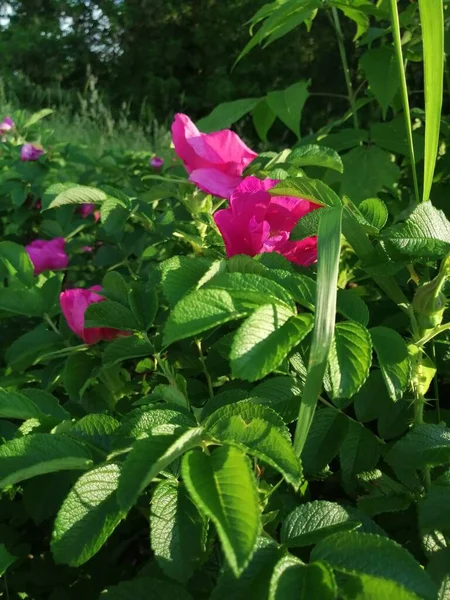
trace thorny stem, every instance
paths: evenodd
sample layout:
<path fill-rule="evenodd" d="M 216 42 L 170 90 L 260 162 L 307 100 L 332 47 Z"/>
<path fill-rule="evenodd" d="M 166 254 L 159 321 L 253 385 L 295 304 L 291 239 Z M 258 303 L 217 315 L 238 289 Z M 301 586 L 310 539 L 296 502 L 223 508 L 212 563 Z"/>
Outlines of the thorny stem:
<path fill-rule="evenodd" d="M 331 9 L 333 25 L 335 30 L 345 79 L 348 93 L 348 99 L 352 110 L 354 127 L 355 129 L 359 129 L 359 123 L 353 87 L 350 75 L 350 71 L 344 44 L 344 36 L 341 27 L 338 12 L 336 7 L 332 6 Z"/>

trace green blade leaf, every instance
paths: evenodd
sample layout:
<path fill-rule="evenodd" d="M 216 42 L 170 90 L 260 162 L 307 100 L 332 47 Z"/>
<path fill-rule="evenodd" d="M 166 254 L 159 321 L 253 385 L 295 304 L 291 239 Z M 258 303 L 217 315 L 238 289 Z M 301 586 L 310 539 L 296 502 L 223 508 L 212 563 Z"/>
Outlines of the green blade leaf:
<path fill-rule="evenodd" d="M 315 598 L 322 600 L 337 600 L 337 585 L 332 571 L 326 564 L 319 562 L 315 562 L 308 564 L 304 564 L 297 558 L 288 554 L 280 560 L 274 570 L 270 585 L 269 600 L 307 600 Z"/>
<path fill-rule="evenodd" d="M 356 322 L 337 323 L 328 359 L 328 369 L 331 386 L 330 391 L 333 399 L 350 398 L 357 393 L 368 377 L 372 359 L 372 345 L 370 335 L 366 328 Z"/>
<path fill-rule="evenodd" d="M 353 517 L 345 508 L 336 503 L 327 501 L 313 501 L 301 505 L 294 509 L 286 518 L 282 525 L 281 532 L 281 542 L 288 547 L 301 547 L 313 545 L 325 537 L 333 533 L 352 530 L 359 526 L 360 522 Z"/>
<path fill-rule="evenodd" d="M 409 383 L 411 369 L 411 365 L 405 340 L 394 330 L 382 326 L 369 329 L 372 341 L 385 382 L 390 396 L 392 400 L 396 401 L 402 398 L 404 392 Z"/>
<path fill-rule="evenodd" d="M 209 133 L 228 128 L 248 113 L 254 109 L 256 105 L 260 102 L 261 98 L 246 98 L 223 103 L 220 104 L 214 108 L 212 112 L 198 121 L 197 126 L 201 132 Z"/>
<path fill-rule="evenodd" d="M 54 558 L 57 563 L 67 564 L 74 567 L 82 565 L 97 553 L 127 513 L 120 509 L 117 502 L 116 493 L 120 470 L 117 464 L 111 463 L 99 466 L 81 476 L 77 481 L 62 504 L 55 521 L 52 538 L 51 547 Z"/>
<path fill-rule="evenodd" d="M 443 92 L 444 56 L 444 19 L 443 0 L 419 0 L 419 4 L 422 32 L 425 93 L 425 153 L 423 201 L 429 201 L 438 151 Z"/>
<path fill-rule="evenodd" d="M 54 111 L 53 109 L 45 108 L 42 109 L 32 114 L 31 116 L 26 122 L 23 127 L 26 129 L 30 127 L 44 118 L 52 114 Z"/>
<path fill-rule="evenodd" d="M 257 309 L 240 327 L 234 337 L 230 355 L 231 368 L 233 377 L 253 381 L 261 379 L 276 369 L 296 345 L 302 341 L 311 330 L 313 325 L 313 318 L 312 314 L 293 315 L 289 309 L 271 304 L 266 304 Z"/>
<path fill-rule="evenodd" d="M 177 427 L 173 433 L 155 434 L 150 437 L 137 440 L 123 465 L 119 481 L 118 500 L 121 507 L 125 510 L 129 510 L 137 500 L 140 494 L 162 470 L 188 450 L 201 443 L 203 436 L 202 428 L 185 429 Z"/>
<path fill-rule="evenodd" d="M 383 231 L 383 238 L 397 250 L 409 256 L 417 258 L 429 257 L 432 258 L 441 258 L 449 251 L 450 245 L 450 223 L 443 212 L 435 208 L 431 203 L 427 202 L 417 207 L 405 221 L 388 228 Z"/>
<path fill-rule="evenodd" d="M 311 560 L 322 560 L 330 565 L 334 569 L 350 573 L 358 573 L 377 576 L 396 582 L 427 600 L 435 600 L 437 591 L 435 585 L 416 560 L 410 553 L 397 543 L 387 538 L 372 534 L 352 532 L 334 534 L 322 540 L 313 550 L 311 554 Z"/>
<path fill-rule="evenodd" d="M 223 446 L 216 449 L 209 455 L 196 451 L 191 451 L 183 457 L 182 468 L 183 479 L 190 494 L 201 511 L 214 522 L 228 563 L 236 576 L 240 575 L 249 562 L 256 548 L 257 538 L 261 528 L 259 504 L 256 483 L 250 461 L 239 449 L 229 446 Z"/>
<path fill-rule="evenodd" d="M 189 496 L 184 486 L 176 482 L 170 481 L 163 481 L 156 486 L 152 499 L 150 519 L 151 531 L 151 546 L 158 564 L 168 577 L 185 584 L 197 569 L 206 550 L 207 526 L 207 520 L 201 515 Z"/>
<path fill-rule="evenodd" d="M 82 445 L 66 437 L 56 434 L 44 434 L 36 433 L 25 437 L 11 440 L 0 446 L 0 487 L 11 485 L 38 475 L 64 470 L 88 469 L 91 465 L 92 461 L 89 453 Z"/>
<path fill-rule="evenodd" d="M 297 490 L 302 482 L 302 471 L 300 461 L 296 455 L 290 442 L 277 426 L 267 420 L 263 417 L 271 409 L 253 404 L 251 412 L 254 414 L 249 415 L 249 406 L 245 401 L 237 404 L 232 408 L 225 407 L 213 414 L 208 421 L 205 427 L 209 434 L 218 441 L 231 443 L 236 445 L 246 452 L 256 456 L 279 471 Z M 220 412 L 223 416 L 219 418 L 215 415 Z M 238 408 L 242 408 L 242 412 L 238 412 Z"/>
<path fill-rule="evenodd" d="M 334 333 L 335 316 L 336 312 L 337 284 L 339 265 L 341 234 L 342 208 L 334 208 L 322 212 L 318 235 L 318 264 L 316 308 L 313 335 L 308 364 L 308 371 L 302 399 L 300 404 L 298 420 L 294 440 L 295 451 L 300 454 L 306 442 L 314 414 L 317 401 L 320 392 Z"/>

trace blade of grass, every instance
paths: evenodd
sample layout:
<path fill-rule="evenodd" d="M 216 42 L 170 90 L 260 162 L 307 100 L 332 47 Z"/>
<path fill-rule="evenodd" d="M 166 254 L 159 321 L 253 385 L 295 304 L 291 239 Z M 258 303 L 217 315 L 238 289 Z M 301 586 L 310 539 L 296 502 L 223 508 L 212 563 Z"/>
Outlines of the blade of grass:
<path fill-rule="evenodd" d="M 391 6 L 392 24 L 394 44 L 395 48 L 401 86 L 402 102 L 410 156 L 413 178 L 415 197 L 416 203 L 419 204 L 420 200 L 419 190 L 414 147 L 413 143 L 412 128 L 410 116 L 410 109 L 405 69 L 405 64 L 402 51 L 401 37 L 398 10 L 397 7 L 397 0 L 391 0 Z"/>
<path fill-rule="evenodd" d="M 321 389 L 329 352 L 334 332 L 336 309 L 337 283 L 338 277 L 341 240 L 342 207 L 334 207 L 322 211 L 319 223 L 318 234 L 318 264 L 315 320 L 308 365 L 308 371 L 299 410 L 299 414 L 294 437 L 294 448 L 299 456 L 305 444 L 312 421 Z"/>
<path fill-rule="evenodd" d="M 443 91 L 444 57 L 444 23 L 443 0 L 419 0 L 419 6 L 422 30 L 423 46 L 425 93 L 425 145 L 423 201 L 429 200 L 432 185 L 438 150 Z"/>

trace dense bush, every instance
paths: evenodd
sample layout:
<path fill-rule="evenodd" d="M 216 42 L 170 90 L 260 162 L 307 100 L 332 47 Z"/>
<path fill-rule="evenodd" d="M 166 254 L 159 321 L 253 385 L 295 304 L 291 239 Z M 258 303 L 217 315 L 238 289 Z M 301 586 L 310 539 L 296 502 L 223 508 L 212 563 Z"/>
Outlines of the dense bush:
<path fill-rule="evenodd" d="M 449 588 L 450 407 L 448 401 L 450 322 L 446 311 L 450 270 L 450 222 L 448 218 L 448 119 L 442 113 L 444 5 L 436 0 L 422 0 L 401 13 L 402 40 L 395 2 L 289 0 L 268 5 L 254 16 L 255 42 L 266 43 L 317 17 L 318 8 L 332 19 L 345 72 L 347 114 L 301 138 L 302 107 L 309 94 L 305 79 L 284 89 L 220 105 L 196 126 L 186 114 L 177 114 L 172 125 L 172 144 L 150 153 L 92 146 L 56 138 L 47 111 L 6 115 L 0 126 L 0 270 L 0 438 L 0 591 L 5 598 L 43 600 L 207 599 L 444 600 Z M 249 114 L 263 143 L 272 127 L 288 128 L 294 147 L 258 153 L 227 127 Z M 425 110 L 410 110 L 404 75 L 404 56 L 420 62 L 424 45 Z M 350 76 L 339 11 L 357 24 L 359 37 L 369 36 L 359 61 L 358 82 Z"/>

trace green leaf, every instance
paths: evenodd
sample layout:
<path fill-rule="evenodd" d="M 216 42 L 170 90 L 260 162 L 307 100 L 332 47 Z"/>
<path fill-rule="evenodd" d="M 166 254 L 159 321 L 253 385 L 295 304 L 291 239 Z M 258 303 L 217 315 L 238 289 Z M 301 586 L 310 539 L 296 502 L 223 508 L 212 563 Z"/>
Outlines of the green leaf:
<path fill-rule="evenodd" d="M 306 238 L 317 234 L 322 211 L 327 209 L 325 208 L 321 207 L 308 213 L 299 220 L 291 232 L 289 239 L 292 240 L 302 240 Z"/>
<path fill-rule="evenodd" d="M 52 114 L 54 111 L 53 109 L 45 108 L 42 109 L 32 114 L 31 116 L 26 122 L 23 127 L 26 129 L 30 127 L 44 118 Z"/>
<path fill-rule="evenodd" d="M 450 526 L 450 487 L 447 474 L 444 474 L 444 480 L 441 476 L 437 481 L 433 482 L 426 492 L 426 495 L 419 500 L 418 505 L 418 510 L 419 526 L 422 532 L 432 532 L 436 530 L 447 532 Z"/>
<path fill-rule="evenodd" d="M 137 335 L 131 335 L 133 336 L 121 337 L 115 340 L 107 346 L 103 354 L 103 364 L 110 366 L 114 365 L 126 360 L 131 359 L 151 356 L 155 350 L 150 343 Z"/>
<path fill-rule="evenodd" d="M 0 543 L 0 577 L 2 577 L 10 565 L 14 563 L 17 557 L 16 557 L 9 553 L 5 545 Z"/>
<path fill-rule="evenodd" d="M 337 293 L 337 311 L 348 319 L 356 322 L 365 327 L 367 326 L 369 319 L 369 310 L 366 304 L 356 292 L 351 289 L 339 289 Z"/>
<path fill-rule="evenodd" d="M 128 291 L 129 287 L 121 274 L 115 271 L 109 271 L 103 278 L 101 286 L 102 288 L 101 295 L 109 299 L 119 303 L 127 307 L 128 305 Z"/>
<path fill-rule="evenodd" d="M 5 358 L 9 367 L 14 370 L 23 371 L 48 352 L 54 351 L 62 348 L 64 344 L 61 336 L 55 332 L 47 329 L 45 325 L 41 324 L 18 338 L 6 349 Z"/>
<path fill-rule="evenodd" d="M 245 421 L 249 422 L 253 419 L 260 418 L 268 422 L 279 430 L 279 431 L 288 442 L 291 438 L 289 430 L 281 416 L 268 406 L 257 404 L 258 397 L 253 399 L 239 400 L 217 408 L 206 420 L 204 424 L 205 429 L 214 428 L 217 422 L 221 420 L 225 420 L 237 416 L 241 416 Z"/>
<path fill-rule="evenodd" d="M 229 567 L 224 569 L 212 594 L 210 600 L 228 600 L 232 598 L 235 600 L 268 600 L 269 586 L 273 570 L 276 564 L 281 557 L 284 551 L 279 545 L 266 537 L 260 537 L 257 541 L 257 546 L 255 551 L 249 564 L 242 574 L 237 578 Z"/>
<path fill-rule="evenodd" d="M 344 172 L 341 179 L 341 195 L 347 195 L 357 206 L 361 201 L 375 197 L 380 192 L 385 189 L 392 189 L 400 177 L 400 169 L 391 159 L 390 155 L 376 146 L 358 146 L 343 156 Z"/>
<path fill-rule="evenodd" d="M 49 187 L 44 194 L 49 195 L 50 200 L 48 204 L 43 202 L 42 210 L 46 210 L 52 208 L 56 208 L 65 205 L 95 203 L 95 204 L 103 202 L 107 199 L 107 194 L 101 190 L 93 187 L 68 184 L 72 187 L 65 189 L 59 193 L 54 198 L 50 198 L 50 195 L 52 191 Z M 44 195 L 44 200 L 46 199 Z"/>
<path fill-rule="evenodd" d="M 169 600 L 193 600 L 192 596 L 179 585 L 169 581 L 158 580 L 154 576 L 148 577 L 140 576 L 135 579 L 123 582 L 115 586 L 110 587 L 106 592 L 101 595 L 101 600 Z"/>
<path fill-rule="evenodd" d="M 49 395 L 52 400 L 51 404 L 45 403 L 40 403 L 33 400 L 32 393 L 47 395 L 44 391 L 36 389 L 31 391 L 30 397 L 26 394 L 15 391 L 10 391 L 0 388 L 0 417 L 5 418 L 10 418 L 24 420 L 32 418 L 38 419 L 46 417 L 53 417 L 62 420 L 69 417 L 69 414 L 59 406 L 57 400 Z"/>
<path fill-rule="evenodd" d="M 401 600 L 420 600 L 420 597 L 394 581 L 385 579 L 381 577 L 376 577 L 369 575 L 359 574 L 361 575 L 349 575 L 345 578 L 340 579 L 340 586 L 346 600 L 366 600 L 370 598 L 370 600 L 386 600 L 390 599 Z"/>
<path fill-rule="evenodd" d="M 241 99 L 228 102 L 222 103 L 215 107 L 211 113 L 197 122 L 197 126 L 201 132 L 209 133 L 228 128 L 248 113 L 254 109 L 256 105 L 260 102 L 260 98 L 249 98 L 245 99 Z"/>
<path fill-rule="evenodd" d="M 300 454 L 307 440 L 309 429 L 312 423 L 317 402 L 321 389 L 334 333 L 339 265 L 341 234 L 342 208 L 339 207 L 322 212 L 319 228 L 318 239 L 318 265 L 316 307 L 314 326 L 308 364 L 308 370 L 303 393 L 299 409 L 299 414 L 294 439 L 294 445 L 296 452 Z"/>
<path fill-rule="evenodd" d="M 371 49 L 365 52 L 360 60 L 360 64 L 366 75 L 370 89 L 377 99 L 382 108 L 383 118 L 386 118 L 387 109 L 392 103 L 400 87 L 400 82 L 398 76 L 398 69 L 394 52 L 390 46 L 384 45 L 377 48 Z"/>
<path fill-rule="evenodd" d="M 436 600 L 436 589 L 432 581 L 412 555 L 397 543 L 387 538 L 372 534 L 349 532 L 334 534 L 320 541 L 311 554 L 311 560 L 322 560 L 330 565 L 334 569 L 352 574 L 357 573 L 376 576 L 394 581 L 415 593 L 420 597 L 429 600 Z"/>
<path fill-rule="evenodd" d="M 249 459 L 237 448 L 230 446 L 217 447 L 210 455 L 197 451 L 191 451 L 182 458 L 182 475 L 188 491 L 199 508 L 215 524 L 228 563 L 237 577 L 246 567 L 256 549 L 256 543 L 261 527 L 259 506 L 256 482 Z"/>
<path fill-rule="evenodd" d="M 450 549 L 448 548 L 439 548 L 439 550 L 432 555 L 427 567 L 427 571 L 435 582 L 439 589 L 438 596 L 438 600 L 447 600 L 450 590 L 450 575 L 448 567 L 450 556 Z"/>
<path fill-rule="evenodd" d="M 354 398 L 353 404 L 358 421 L 365 422 L 373 421 L 379 417 L 383 409 L 383 407 L 391 403 L 381 370 L 372 370 L 368 379 Z"/>
<path fill-rule="evenodd" d="M 269 106 L 266 97 L 257 104 L 253 110 L 252 114 L 253 124 L 257 133 L 262 141 L 268 143 L 267 135 L 272 126 L 276 119 L 276 116 L 272 109 Z"/>
<path fill-rule="evenodd" d="M 79 478 L 61 506 L 55 521 L 52 538 L 51 549 L 56 563 L 61 563 L 76 567 L 82 565 L 97 553 L 124 517 L 126 513 L 119 508 L 116 498 L 116 493 L 120 471 L 118 464 L 110 463 L 99 466 L 84 474 Z"/>
<path fill-rule="evenodd" d="M 328 370 L 331 387 L 330 391 L 333 399 L 350 398 L 361 388 L 368 376 L 372 360 L 372 347 L 370 335 L 366 328 L 354 321 L 350 321 L 336 324 L 334 336 L 328 359 Z"/>
<path fill-rule="evenodd" d="M 106 327 L 126 331 L 134 330 L 139 331 L 140 327 L 130 310 L 118 302 L 108 300 L 99 302 L 89 305 L 85 313 L 85 327 L 89 328 L 100 327 Z"/>
<path fill-rule="evenodd" d="M 309 600 L 315 598 L 322 600 L 336 600 L 338 596 L 336 582 L 332 571 L 326 564 L 319 562 L 315 562 L 308 564 L 304 564 L 297 558 L 288 554 L 280 560 L 274 570 L 270 585 L 269 600 Z"/>
<path fill-rule="evenodd" d="M 36 288 L 30 289 L 24 288 L 20 289 L 8 288 L 0 288 L 0 309 L 9 313 L 21 315 L 28 317 L 41 317 L 45 312 L 47 307 L 44 305 L 40 290 Z"/>
<path fill-rule="evenodd" d="M 343 163 L 338 153 L 334 150 L 324 146 L 314 145 L 306 145 L 295 148 L 289 155 L 287 159 L 287 162 L 298 167 L 311 166 L 315 166 L 327 168 L 335 170 L 342 174 L 343 170 Z"/>
<path fill-rule="evenodd" d="M 367 223 L 378 233 L 383 228 L 387 221 L 388 217 L 388 210 L 385 204 L 377 198 L 371 198 L 363 201 L 359 204 L 358 208 Z"/>
<path fill-rule="evenodd" d="M 167 346 L 176 341 L 187 338 L 227 322 L 241 318 L 247 315 L 250 309 L 244 306 L 242 301 L 234 299 L 230 293 L 224 290 L 201 289 L 181 299 L 170 314 L 164 330 L 164 345 Z"/>
<path fill-rule="evenodd" d="M 195 428 L 189 429 L 177 428 L 171 433 L 159 434 L 155 433 L 150 437 L 140 439 L 135 442 L 131 451 L 123 464 L 121 475 L 119 480 L 118 497 L 120 506 L 127 511 L 134 505 L 142 491 L 146 488 L 157 475 L 177 458 L 192 448 L 200 444 L 203 436 L 203 428 Z"/>
<path fill-rule="evenodd" d="M 95 359 L 91 356 L 85 353 L 79 352 L 71 355 L 67 358 L 63 374 L 63 379 L 66 390 L 70 397 L 78 400 L 88 380 L 97 364 Z"/>
<path fill-rule="evenodd" d="M 341 201 L 339 197 L 333 190 L 320 180 L 316 179 L 308 179 L 304 177 L 302 178 L 284 179 L 268 192 L 274 196 L 290 196 L 309 200 L 321 205 L 333 207 L 337 207 L 341 206 Z"/>
<path fill-rule="evenodd" d="M 418 206 L 411 214 L 406 221 L 395 225 L 383 231 L 383 237 L 397 250 L 408 255 L 419 259 L 424 257 L 437 258 L 443 257 L 449 250 L 450 246 L 450 223 L 443 212 L 436 209 L 431 203 L 427 202 Z"/>
<path fill-rule="evenodd" d="M 110 449 L 112 436 L 119 427 L 119 422 L 111 416 L 104 414 L 88 414 L 77 421 L 67 433 L 71 436 L 94 445 L 102 449 L 107 453 Z"/>
<path fill-rule="evenodd" d="M 311 330 L 313 325 L 313 316 L 309 314 L 293 315 L 289 309 L 272 304 L 266 304 L 257 309 L 239 328 L 233 340 L 230 356 L 231 368 L 233 377 L 253 381 L 261 379 L 276 369 L 296 345 L 302 341 Z"/>
<path fill-rule="evenodd" d="M 76 472 L 70 471 L 62 471 L 55 473 L 51 473 L 35 477 L 21 484 L 22 490 L 22 497 L 25 509 L 36 525 L 40 525 L 45 521 L 50 518 L 54 519 L 64 500 L 77 477 Z"/>
<path fill-rule="evenodd" d="M 267 93 L 267 102 L 270 108 L 282 122 L 300 138 L 300 122 L 303 108 L 308 96 L 309 81 L 300 81 L 282 91 L 275 91 Z"/>
<path fill-rule="evenodd" d="M 265 380 L 253 388 L 254 400 L 257 403 L 271 408 L 281 416 L 286 423 L 290 423 L 294 421 L 298 414 L 298 399 L 301 395 L 302 391 L 302 387 L 296 378 L 289 376 L 276 376 Z"/>
<path fill-rule="evenodd" d="M 369 330 L 372 340 L 373 346 L 377 355 L 379 365 L 388 390 L 389 395 L 392 400 L 396 401 L 400 399 L 409 383 L 411 367 L 406 342 L 396 331 L 383 326 L 379 326 Z"/>
<path fill-rule="evenodd" d="M 155 289 L 149 285 L 145 286 L 144 285 L 135 283 L 131 289 L 128 296 L 128 301 L 131 311 L 139 325 L 141 330 L 145 332 L 153 325 L 157 314 L 159 305 L 158 296 Z"/>
<path fill-rule="evenodd" d="M 443 93 L 444 57 L 444 15 L 443 0 L 419 0 L 420 17 L 422 30 L 424 71 L 425 95 L 425 155 L 423 201 L 429 200 L 432 185 L 438 150 Z"/>
<path fill-rule="evenodd" d="M 214 261 L 200 257 L 174 256 L 164 261 L 158 266 L 161 273 L 161 282 L 163 293 L 166 298 L 172 307 L 184 296 L 195 288 L 212 265 Z"/>
<path fill-rule="evenodd" d="M 15 277 L 27 286 L 33 285 L 34 281 L 34 268 L 29 256 L 24 247 L 11 241 L 0 241 L 0 258 L 3 262 L 10 276 Z"/>
<path fill-rule="evenodd" d="M 365 471 L 369 471 L 375 467 L 380 457 L 380 443 L 372 432 L 361 424 L 351 421 L 349 425 L 349 430 L 340 448 L 340 462 L 344 481 L 349 482 L 353 482 L 357 474 Z"/>
<path fill-rule="evenodd" d="M 295 454 L 290 440 L 280 428 L 264 418 L 270 409 L 243 401 L 220 409 L 209 418 L 205 425 L 205 429 L 211 436 L 219 441 L 236 445 L 244 451 L 257 457 L 280 472 L 288 482 L 298 489 L 302 480 L 302 472 L 300 460 Z"/>
<path fill-rule="evenodd" d="M 307 473 L 315 474 L 324 469 L 339 452 L 341 443 L 347 434 L 348 428 L 348 420 L 343 414 L 336 410 L 329 408 L 325 408 L 316 412 L 306 442 L 302 455 L 302 461 L 304 469 Z"/>
<path fill-rule="evenodd" d="M 158 564 L 167 576 L 184 584 L 188 581 L 199 566 L 206 549 L 207 521 L 202 516 L 190 498 L 184 486 L 174 481 L 163 481 L 156 486 L 152 499 L 150 519 L 151 533 L 151 546 Z"/>
<path fill-rule="evenodd" d="M 323 500 L 324 501 L 315 501 L 302 504 L 289 513 L 282 525 L 281 532 L 281 542 L 287 547 L 301 547 L 313 545 L 325 537 L 333 533 L 352 530 L 359 526 L 360 522 L 353 517 L 345 508 L 336 503 Z"/>
<path fill-rule="evenodd" d="M 51 394 L 41 389 L 35 388 L 22 388 L 21 394 L 26 397 L 38 407 L 42 414 L 52 417 L 58 421 L 62 421 L 70 418 L 70 414 L 59 404 L 59 400 Z"/>
<path fill-rule="evenodd" d="M 89 453 L 82 445 L 66 437 L 56 434 L 44 434 L 36 433 L 25 437 L 11 440 L 0 446 L 0 487 L 6 487 L 37 475 L 64 470 L 88 469 L 91 465 L 92 461 Z"/>
<path fill-rule="evenodd" d="M 357 26 L 357 30 L 353 39 L 354 42 L 363 35 L 368 30 L 370 23 L 369 18 L 362 10 L 358 10 L 346 4 L 345 1 L 342 3 L 333 1 L 333 5 L 343 12 L 344 15 L 355 22 Z M 364 6 L 364 2 L 360 3 L 365 7 Z"/>

